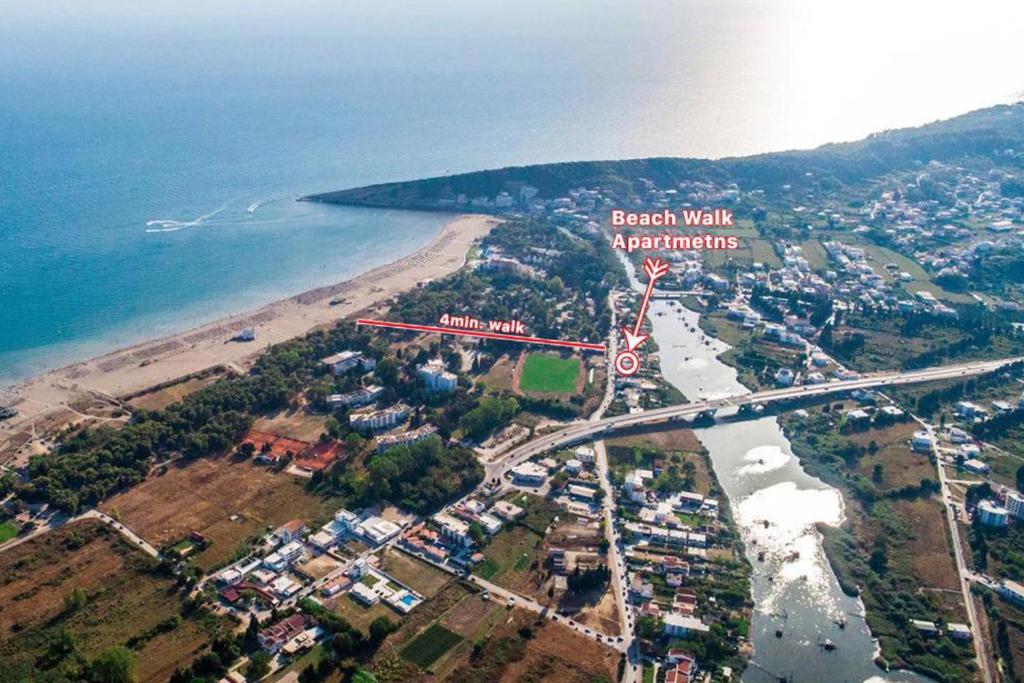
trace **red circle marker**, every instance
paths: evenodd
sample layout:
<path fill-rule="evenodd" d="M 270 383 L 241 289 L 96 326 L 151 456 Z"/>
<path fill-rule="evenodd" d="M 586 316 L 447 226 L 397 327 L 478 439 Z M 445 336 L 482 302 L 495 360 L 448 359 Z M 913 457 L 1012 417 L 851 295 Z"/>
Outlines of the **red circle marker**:
<path fill-rule="evenodd" d="M 626 350 L 617 354 L 614 360 L 614 366 L 617 373 L 624 376 L 630 376 L 636 374 L 639 368 L 639 358 L 635 352 Z"/>

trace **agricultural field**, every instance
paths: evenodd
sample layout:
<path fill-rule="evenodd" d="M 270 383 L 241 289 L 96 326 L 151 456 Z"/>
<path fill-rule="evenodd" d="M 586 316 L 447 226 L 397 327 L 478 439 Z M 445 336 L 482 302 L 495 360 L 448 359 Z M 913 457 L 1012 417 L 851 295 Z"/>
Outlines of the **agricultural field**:
<path fill-rule="evenodd" d="M 567 394 L 576 393 L 581 367 L 580 359 L 575 357 L 563 358 L 556 354 L 546 353 L 530 353 L 526 357 L 522 367 L 519 385 L 520 391 L 529 392 Z"/>
<path fill-rule="evenodd" d="M 974 300 L 968 294 L 951 292 L 934 283 L 929 275 L 922 266 L 912 259 L 892 250 L 858 238 L 853 235 L 837 235 L 840 241 L 852 243 L 856 246 L 863 248 L 872 262 L 872 266 L 875 271 L 888 281 L 893 281 L 892 275 L 883 267 L 889 263 L 897 264 L 899 271 L 909 273 L 913 279 L 909 282 L 902 282 L 898 283 L 911 295 L 918 291 L 928 291 L 936 297 L 952 303 L 970 303 Z"/>
<path fill-rule="evenodd" d="M 274 473 L 247 460 L 229 456 L 197 460 L 179 465 L 172 464 L 132 489 L 109 499 L 100 506 L 103 511 L 114 516 L 157 547 L 177 542 L 195 530 L 211 540 L 211 546 L 194 557 L 197 564 L 207 570 L 220 566 L 232 559 L 242 544 L 249 538 L 292 519 L 301 519 L 312 525 L 325 522 L 339 505 L 306 492 L 301 483 L 285 473 Z"/>
<path fill-rule="evenodd" d="M 32 665 L 51 668 L 72 662 L 75 655 L 53 648 L 63 632 L 72 634 L 76 651 L 87 660 L 114 646 L 126 646 L 133 651 L 137 680 L 166 680 L 177 666 L 196 657 L 214 633 L 229 626 L 225 621 L 202 613 L 198 616 L 181 617 L 182 598 L 175 588 L 175 578 L 160 571 L 155 561 L 125 543 L 117 533 L 96 520 L 67 525 L 0 554 L 0 652 L 7 672 L 23 671 L 14 678 L 28 681 Z"/>
<path fill-rule="evenodd" d="M 401 651 L 402 656 L 420 668 L 426 670 L 449 650 L 461 641 L 462 637 L 438 624 L 434 623 L 403 647 Z"/>
<path fill-rule="evenodd" d="M 553 680 L 581 683 L 609 682 L 615 680 L 618 653 L 559 625 L 538 619 L 537 615 L 488 601 L 457 583 L 451 583 L 403 621 L 401 628 L 387 639 L 368 667 L 381 683 L 415 680 L 449 681 L 453 683 L 481 683 Z"/>

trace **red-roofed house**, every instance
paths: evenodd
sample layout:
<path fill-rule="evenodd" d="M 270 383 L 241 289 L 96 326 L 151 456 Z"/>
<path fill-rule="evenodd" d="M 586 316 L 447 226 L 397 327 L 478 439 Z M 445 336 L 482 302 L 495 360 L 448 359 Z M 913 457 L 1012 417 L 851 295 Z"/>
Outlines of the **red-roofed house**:
<path fill-rule="evenodd" d="M 303 452 L 310 446 L 309 442 L 296 440 L 257 430 L 250 430 L 242 440 L 242 445 L 248 443 L 253 445 L 256 459 L 271 464 L 276 464 L 287 457 L 294 457 Z"/>
<path fill-rule="evenodd" d="M 295 458 L 294 465 L 303 470 L 311 472 L 324 470 L 337 460 L 343 451 L 343 445 L 336 441 L 328 441 L 314 443 Z"/>
<path fill-rule="evenodd" d="M 304 522 L 301 520 L 295 519 L 287 522 L 277 529 L 274 534 L 281 543 L 291 543 L 289 542 L 300 540 L 306 529 Z"/>
<path fill-rule="evenodd" d="M 682 661 L 673 668 L 666 672 L 665 683 L 692 683 L 695 670 L 695 661 L 692 659 Z"/>
<path fill-rule="evenodd" d="M 304 631 L 309 626 L 316 625 L 316 620 L 301 614 L 295 614 L 259 631 L 258 636 L 258 641 L 261 647 L 269 653 L 274 654 L 290 640 Z"/>

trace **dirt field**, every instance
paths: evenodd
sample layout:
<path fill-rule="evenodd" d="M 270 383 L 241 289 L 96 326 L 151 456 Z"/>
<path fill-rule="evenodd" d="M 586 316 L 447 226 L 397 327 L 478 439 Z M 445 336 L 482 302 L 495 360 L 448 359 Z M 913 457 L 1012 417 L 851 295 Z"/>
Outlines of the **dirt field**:
<path fill-rule="evenodd" d="M 426 563 L 416 559 L 400 551 L 392 549 L 386 552 L 383 557 L 383 570 L 425 597 L 432 597 L 444 586 L 452 580 L 450 576 Z"/>
<path fill-rule="evenodd" d="M 921 580 L 923 585 L 932 588 L 959 590 L 956 567 L 947 533 L 947 525 L 944 518 L 941 503 L 934 499 L 922 499 L 913 501 L 897 501 L 893 506 L 910 527 L 911 539 L 902 555 L 911 563 L 914 572 Z"/>
<path fill-rule="evenodd" d="M 885 428 L 852 433 L 848 435 L 850 440 L 866 448 L 874 441 L 879 450 L 874 454 L 868 453 L 859 459 L 857 469 L 858 474 L 871 479 L 875 464 L 883 465 L 883 480 L 880 486 L 882 490 L 898 489 L 907 486 L 916 486 L 925 478 L 935 480 L 937 476 L 934 466 L 926 455 L 914 453 L 908 444 L 918 425 L 912 422 L 894 424 Z"/>
<path fill-rule="evenodd" d="M 504 683 L 524 683 L 528 681 L 558 681 L 562 683 L 590 683 L 594 681 L 615 681 L 617 672 L 618 656 L 614 651 L 575 633 L 565 627 L 547 622 L 535 631 L 533 637 L 527 641 L 524 656 L 506 667 L 498 680 Z"/>
<path fill-rule="evenodd" d="M 123 522 L 157 547 L 179 540 L 194 529 L 213 541 L 213 545 L 198 557 L 202 566 L 210 567 L 233 556 L 240 542 L 249 536 L 296 518 L 306 521 L 308 526 L 323 523 L 338 506 L 329 501 L 310 496 L 294 478 L 284 473 L 275 474 L 252 462 L 226 457 L 198 460 L 183 466 L 172 466 L 165 474 L 155 475 L 133 489 L 110 499 L 101 506 L 102 511 L 118 514 Z M 240 521 L 229 520 L 236 514 Z"/>
<path fill-rule="evenodd" d="M 596 603 L 592 604 L 586 603 L 578 605 L 574 602 L 563 599 L 559 604 L 559 610 L 568 609 L 574 612 L 574 620 L 608 635 L 619 635 L 621 631 L 617 608 L 613 594 L 609 590 L 604 592 Z"/>
<path fill-rule="evenodd" d="M 254 424 L 253 429 L 258 431 L 267 432 L 293 439 L 309 442 L 316 442 L 325 430 L 325 418 L 321 415 L 310 414 L 301 409 L 294 411 L 285 411 L 269 418 L 260 418 Z"/>
<path fill-rule="evenodd" d="M 325 576 L 342 565 L 340 562 L 325 554 L 308 560 L 296 566 L 297 570 L 305 575 L 317 580 Z"/>
<path fill-rule="evenodd" d="M 32 663 L 58 631 L 65 630 L 74 635 L 78 649 L 88 658 L 107 648 L 125 643 L 180 612 L 181 600 L 174 588 L 174 579 L 155 572 L 155 562 L 124 543 L 117 534 L 98 522 L 89 521 L 67 526 L 42 536 L 0 555 L 0 655 L 7 668 Z M 141 643 L 135 654 L 137 680 L 165 680 L 180 663 L 192 659 L 210 637 L 204 627 L 187 619 L 174 629 Z M 77 589 L 83 591 L 87 601 L 80 609 L 66 609 L 64 600 Z"/>
<path fill-rule="evenodd" d="M 480 378 L 491 392 L 495 393 L 499 393 L 503 391 L 515 391 L 517 386 L 516 370 L 517 366 L 518 358 L 512 358 L 506 355 L 499 358 L 484 375 Z"/>

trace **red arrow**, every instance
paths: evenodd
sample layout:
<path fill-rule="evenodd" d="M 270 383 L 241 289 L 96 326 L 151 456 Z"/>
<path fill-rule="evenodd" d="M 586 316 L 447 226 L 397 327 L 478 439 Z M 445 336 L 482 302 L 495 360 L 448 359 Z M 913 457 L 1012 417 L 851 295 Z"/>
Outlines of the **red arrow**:
<path fill-rule="evenodd" d="M 642 299 L 635 324 L 631 331 L 626 325 L 622 329 L 626 342 L 627 350 L 631 352 L 650 337 L 649 335 L 641 334 L 640 330 L 644 321 L 654 287 L 656 281 L 668 274 L 669 264 L 656 258 L 647 257 L 644 262 L 643 269 L 649 277 L 649 281 Z"/>

